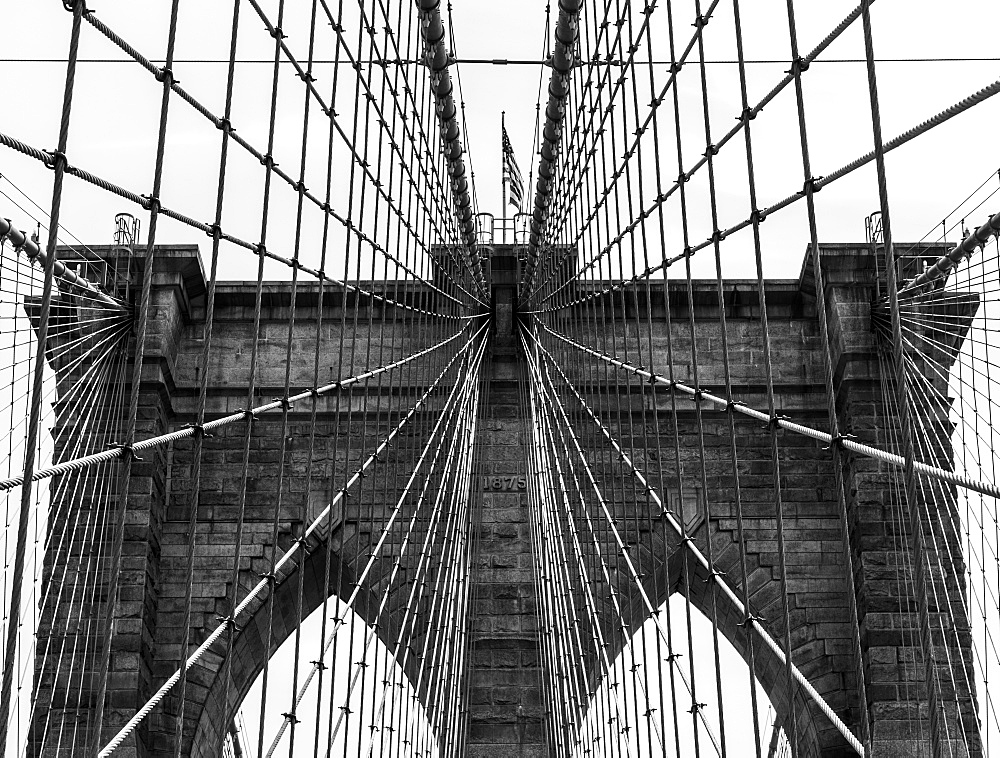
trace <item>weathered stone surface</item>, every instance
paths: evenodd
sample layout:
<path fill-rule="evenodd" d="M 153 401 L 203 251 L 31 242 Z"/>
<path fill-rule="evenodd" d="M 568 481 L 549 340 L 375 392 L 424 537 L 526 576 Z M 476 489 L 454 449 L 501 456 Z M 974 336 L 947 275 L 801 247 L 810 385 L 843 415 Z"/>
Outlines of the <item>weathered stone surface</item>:
<path fill-rule="evenodd" d="M 808 438 L 782 431 L 779 461 L 786 583 L 781 584 L 770 441 L 757 422 L 736 417 L 737 465 L 750 605 L 774 639 L 784 640 L 783 595 L 788 599 L 792 659 L 839 716 L 857 733 L 864 708 L 872 722 L 872 758 L 924 754 L 918 738 L 927 721 L 913 597 L 904 590 L 909 550 L 888 468 L 856 456 L 843 461 L 847 513 L 841 512 L 830 452 Z M 527 475 L 525 377 L 514 345 L 505 334 L 490 356 L 488 401 L 481 409 L 473 489 L 476 519 L 466 681 L 465 756 L 548 756 L 566 735 L 553 735 L 541 681 L 552 674 L 541 643 L 547 622 L 540 614 L 527 496 L 518 482 Z M 203 443 L 198 494 L 194 585 L 185 583 L 196 444 L 186 439 L 147 454 L 132 468 L 120 602 L 103 732 L 109 738 L 179 665 L 189 589 L 191 646 L 201 643 L 228 613 L 242 479 L 244 424 L 233 424 Z M 726 415 L 704 409 L 702 451 L 694 404 L 667 391 L 582 361 L 577 353 L 546 343 L 605 419 L 670 506 L 684 513 L 702 550 L 711 543 L 718 569 L 741 597 L 744 591 Z M 373 409 L 397 407 L 385 384 L 320 397 L 314 425 L 306 406 L 261 418 L 251 440 L 238 580 L 241 598 L 328 501 L 387 428 L 368 423 Z M 193 423 L 202 371 L 209 372 L 208 419 L 246 406 L 254 285 L 221 283 L 217 290 L 211 360 L 203 367 L 204 277 L 193 248 L 175 248 L 158 254 L 149 345 L 144 359 L 139 436 L 150 436 Z M 390 504 L 360 497 L 336 513 L 333 528 L 316 541 L 300 572 L 278 576 L 274 614 L 255 603 L 234 642 L 228 683 L 220 675 L 226 645 L 215 645 L 189 678 L 184 709 L 184 754 L 209 756 L 269 654 L 329 595 L 349 593 L 355 578 L 351 562 L 372 540 L 370 521 L 384 517 Z M 299 286 L 290 365 L 286 363 L 291 285 L 269 282 L 263 290 L 260 400 L 281 394 L 287 369 L 293 389 L 312 386 L 318 315 L 324 381 L 404 357 L 446 336 L 438 326 L 400 322 L 383 313 L 357 325 L 341 322 L 345 304 L 339 291 L 319 301 L 314 284 Z M 874 270 L 866 249 L 845 245 L 824 247 L 831 357 L 841 429 L 875 445 L 886 445 L 880 362 L 869 322 Z M 694 370 L 688 316 L 693 313 L 700 385 L 717 390 L 724 382 L 715 282 L 694 283 L 691 304 L 683 282 L 652 290 L 653 345 L 622 329 L 622 312 L 606 332 L 586 309 L 560 326 L 573 338 L 612 355 L 630 338 L 635 355 L 649 355 L 656 373 L 667 374 L 667 314 L 675 380 L 690 381 Z M 687 584 L 692 603 L 708 615 L 713 603 L 704 575 L 688 563 L 597 428 L 581 419 L 573 427 L 629 545 L 648 596 L 659 604 Z M 828 429 L 823 356 L 810 268 L 798 280 L 767 283 L 777 409 L 809 426 Z M 767 408 L 756 282 L 733 282 L 727 325 L 734 395 L 754 408 Z M 801 756 L 850 756 L 843 739 L 802 692 L 788 692 L 781 663 L 756 643 L 757 675 L 782 720 L 795 713 Z M 613 578 L 596 599 L 599 621 L 613 659 L 624 646 L 621 625 L 635 632 L 649 615 L 618 555 L 606 557 Z M 144 722 L 123 755 L 172 756 L 180 703 L 174 694 Z M 39 692 L 84 744 L 94 704 L 42 671 Z M 961 545 L 956 539 L 935 583 L 953 599 L 949 607 L 931 608 L 936 622 L 964 629 Z M 850 623 L 846 557 L 853 563 L 868 703 L 858 701 L 856 646 Z M 719 603 L 718 628 L 745 657 L 749 652 L 743 616 Z M 379 588 L 393 566 L 387 561 L 378 563 L 356 606 L 363 617 L 374 618 Z M 411 441 L 388 453 L 384 471 L 396 471 L 399 491 L 418 454 Z M 437 375 L 433 361 L 406 370 L 406 405 Z M 947 719 L 972 723 L 974 692 L 960 691 Z M 41 631 L 51 632 L 68 609 L 55 603 L 42 611 Z M 53 553 L 46 558 L 46 582 L 74 567 Z M 400 611 L 393 606 L 380 623 L 379 635 L 391 643 Z M 99 619 L 108 590 L 99 577 L 89 615 Z M 592 690 L 601 671 L 595 649 L 583 656 Z M 435 395 L 419 424 L 433 423 L 443 401 Z M 646 313 L 645 292 L 640 288 L 633 309 Z M 428 306 L 431 296 L 412 291 L 409 295 Z M 92 679 L 94 661 L 90 657 L 81 666 Z M 100 632 L 95 629 L 90 650 L 99 650 Z M 621 619 L 611 595 L 622 600 Z M 296 599 L 301 574 L 304 600 Z"/>

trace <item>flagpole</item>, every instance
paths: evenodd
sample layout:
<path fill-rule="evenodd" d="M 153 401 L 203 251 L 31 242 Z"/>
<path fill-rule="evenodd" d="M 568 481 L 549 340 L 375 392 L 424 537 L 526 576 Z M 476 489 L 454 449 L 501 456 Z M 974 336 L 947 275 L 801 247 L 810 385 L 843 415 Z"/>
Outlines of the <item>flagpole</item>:
<path fill-rule="evenodd" d="M 507 179 L 505 167 L 506 163 L 506 156 L 504 150 L 503 135 L 505 132 L 505 111 L 502 111 L 501 126 L 502 131 L 501 136 L 501 164 L 502 186 L 502 208 L 501 243 L 506 243 L 506 224 L 507 190 Z"/>

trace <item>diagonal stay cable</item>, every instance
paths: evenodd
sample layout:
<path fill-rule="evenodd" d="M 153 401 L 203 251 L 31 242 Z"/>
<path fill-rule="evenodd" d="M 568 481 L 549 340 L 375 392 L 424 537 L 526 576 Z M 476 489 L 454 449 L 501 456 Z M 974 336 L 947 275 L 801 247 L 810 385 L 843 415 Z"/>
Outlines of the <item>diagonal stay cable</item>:
<path fill-rule="evenodd" d="M 568 389 L 577 399 L 585 412 L 598 427 L 602 435 L 656 505 L 660 508 L 662 517 L 679 537 L 684 533 L 682 527 L 670 510 L 666 507 L 653 487 L 586 402 L 549 352 L 532 335 L 532 340 L 546 356 L 565 382 Z M 786 665 L 786 657 L 780 646 L 766 630 L 748 616 L 742 602 L 720 573 L 716 571 L 698 547 L 689 539 L 682 541 L 693 557 L 708 574 L 710 580 L 717 585 L 739 615 L 752 620 L 747 624 L 757 631 L 759 637 L 772 651 L 782 665 Z M 794 663 L 791 667 L 794 678 L 859 756 L 866 756 L 865 748 L 798 668 Z"/>
<path fill-rule="evenodd" d="M 158 201 L 138 194 L 108 181 L 85 170 L 67 163 L 64 157 L 29 146 L 4 133 L 0 133 L 0 143 L 39 161 L 51 169 L 59 161 L 65 164 L 65 173 L 80 179 L 151 211 L 155 207 L 158 213 L 212 236 L 218 233 L 220 239 L 291 268 L 296 269 L 317 279 L 322 279 L 333 284 L 343 286 L 349 291 L 387 305 L 403 308 L 418 313 L 422 312 L 413 306 L 364 289 L 358 285 L 340 281 L 324 272 L 273 252 L 260 244 L 249 242 L 226 232 L 216 225 L 200 222 L 163 205 Z M 353 230 L 361 237 L 368 239 L 366 235 L 357 228 L 349 218 L 338 218 L 346 228 Z M 456 320 L 464 317 L 427 312 L 435 317 Z"/>
<path fill-rule="evenodd" d="M 408 412 L 365 460 L 362 465 L 315 518 L 299 540 L 294 542 L 275 565 L 275 573 L 287 565 L 305 544 L 305 540 L 318 531 L 348 490 L 364 478 L 366 472 L 414 417 L 438 387 L 457 360 L 466 354 L 474 342 L 485 329 L 485 324 L 460 348 Z M 179 668 L 137 712 L 110 742 L 99 753 L 98 758 L 107 758 L 119 747 L 145 718 L 163 699 L 180 679 L 182 673 Z M 229 627 L 229 622 L 224 619 L 186 661 L 183 668 L 187 670 L 196 664 Z M 231 617 L 234 622 L 270 584 L 269 577 L 260 580 L 233 611 Z"/>
<path fill-rule="evenodd" d="M 620 370 L 640 376 L 653 384 L 663 385 L 687 395 L 697 401 L 706 401 L 726 409 L 731 405 L 726 399 L 702 389 L 669 379 L 586 347 L 539 323 L 540 327 L 560 341 L 574 348 L 590 355 Z M 843 437 L 835 437 L 828 433 L 780 417 L 773 420 L 780 428 L 829 444 L 841 445 L 844 449 L 899 467 L 905 466 L 904 458 L 881 449 Z M 915 471 L 923 476 L 938 479 L 991 497 L 1000 498 L 1000 486 L 965 476 L 920 462 L 914 462 Z M 771 423 L 773 419 L 765 413 L 734 400 L 732 410 L 765 423 Z"/>
<path fill-rule="evenodd" d="M 253 418 L 301 400 L 314 399 L 331 392 L 349 387 L 357 383 L 397 369 L 434 352 L 460 338 L 467 329 L 467 323 L 458 333 L 430 347 L 392 363 L 315 388 L 310 388 L 289 396 L 246 410 L 242 410 L 205 423 L 202 427 L 206 433 L 236 422 Z M 199 432 L 194 426 L 188 426 L 178 430 L 140 441 L 129 447 L 118 447 L 37 470 L 31 475 L 34 481 L 81 469 L 106 461 L 131 455 L 178 440 L 192 437 Z M 22 485 L 25 477 L 21 476 L 0 480 L 0 492 Z"/>
<path fill-rule="evenodd" d="M 362 583 L 377 559 L 386 538 L 391 532 L 391 527 L 416 482 L 426 454 L 437 439 L 437 443 L 403 539 L 393 554 L 393 566 L 374 617 L 375 621 L 366 632 L 363 650 L 367 651 L 373 641 L 407 550 L 411 542 L 415 542 L 415 530 L 424 505 L 428 502 L 427 494 L 444 447 L 448 443 L 446 462 L 450 461 L 459 435 L 439 434 L 448 428 L 457 412 L 457 426 L 466 418 L 471 398 L 470 388 L 474 388 L 474 374 L 479 370 L 477 365 L 472 378 L 467 377 L 455 385 L 448 409 L 441 414 L 424 447 L 423 453 L 417 462 L 383 530 L 382 538 L 371 551 L 365 570 L 353 583 L 354 589 L 346 604 L 350 608 L 360 591 Z M 324 655 L 312 663 L 311 669 L 297 691 L 290 711 L 283 715 L 283 721 L 265 754 L 266 758 L 271 758 L 289 727 L 296 719 L 296 713 L 317 674 L 325 667 Z M 363 671 L 363 667 L 359 667 L 351 678 L 345 696 L 345 705 L 349 704 L 351 695 Z M 344 623 L 342 615 L 335 623 L 324 644 L 324 654 Z M 434 498 L 430 518 L 435 525 L 440 512 L 441 498 Z M 456 405 L 455 400 L 461 387 L 461 402 Z M 346 715 L 347 711 L 342 709 L 338 725 Z M 428 528 L 425 544 L 431 533 Z"/>
<path fill-rule="evenodd" d="M 575 300 L 528 313 L 539 313 L 559 310 L 595 299 L 628 286 L 689 257 L 702 250 L 750 226 L 756 221 L 761 224 L 771 215 L 805 198 L 808 192 L 803 189 L 763 209 L 755 209 L 750 216 L 728 228 L 720 230 L 711 237 L 631 276 Z M 883 152 L 887 153 L 957 116 L 1000 92 L 1000 78 L 992 83 L 885 143 Z M 868 153 L 832 173 L 813 179 L 810 184 L 814 193 L 873 161 L 875 153 Z"/>

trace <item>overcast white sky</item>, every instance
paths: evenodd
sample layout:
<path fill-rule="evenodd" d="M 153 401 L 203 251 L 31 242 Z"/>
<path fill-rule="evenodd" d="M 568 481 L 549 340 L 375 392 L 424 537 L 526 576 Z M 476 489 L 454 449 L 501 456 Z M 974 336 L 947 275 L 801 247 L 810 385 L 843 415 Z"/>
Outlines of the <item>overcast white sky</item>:
<path fill-rule="evenodd" d="M 993 0 L 942 3 L 925 0 L 878 0 L 873 6 L 876 52 L 880 59 L 993 59 L 926 62 L 886 60 L 878 65 L 884 135 L 888 139 L 1000 78 L 1000 4 Z M 890 191 L 897 240 L 916 241 L 939 226 L 945 215 L 1000 167 L 1000 95 L 889 155 Z M 161 90 L 153 78 L 133 63 L 81 62 L 68 154 L 70 162 L 143 195 L 150 193 Z M 56 61 L 66 56 L 70 16 L 57 0 L 0 0 L 4 31 L 0 54 L 0 132 L 45 150 L 56 147 L 65 65 Z M 525 175 L 531 163 L 540 77 L 549 71 L 537 66 L 469 65 L 459 67 L 468 128 L 463 137 L 470 151 L 480 209 L 500 213 L 500 113 L 506 111 L 508 131 Z M 821 61 L 864 58 L 859 22 L 826 52 L 804 77 L 814 174 L 824 176 L 872 148 L 865 68 L 862 63 Z M 546 4 L 541 0 L 452 0 L 456 53 L 461 58 L 540 59 L 545 45 Z M 205 223 L 214 215 L 219 131 L 175 98 L 171 112 L 163 203 Z M 803 185 L 791 87 L 753 123 L 761 204 L 769 204 L 795 192 Z M 820 236 L 825 241 L 863 240 L 864 218 L 878 206 L 873 165 L 825 189 L 817 197 Z M 134 211 L 146 226 L 148 214 L 103 191 L 69 177 L 63 207 L 64 239 L 96 244 L 110 242 L 115 212 Z M 52 174 L 38 163 L 0 146 L 0 193 L 0 214 L 27 230 L 46 217 L 12 189 L 12 184 L 49 211 Z M 150 59 L 163 58 L 169 0 L 103 0 L 94 3 L 100 18 Z M 227 57 L 232 0 L 182 2 L 177 58 L 223 60 Z M 234 147 L 223 226 L 250 241 L 258 238 L 262 168 Z M 753 60 L 781 60 L 789 58 L 785 0 L 744 0 L 746 55 Z M 249 62 L 239 67 L 233 122 L 239 133 L 263 150 L 266 145 L 270 66 Z M 797 277 L 807 241 L 804 206 L 800 203 L 763 226 L 767 274 L 779 277 Z M 302 117 L 301 84 L 286 65 L 283 70 L 276 155 L 288 172 L 296 173 Z M 719 159 L 721 222 L 726 227 L 747 216 L 746 182 L 737 158 L 743 143 L 736 139 Z M 715 62 L 710 68 L 712 130 L 718 136 L 729 129 L 740 109 L 735 65 Z M 226 67 L 217 63 L 179 62 L 174 68 L 181 83 L 215 113 L 222 114 Z M 851 10 L 854 0 L 798 3 L 800 49 L 804 55 Z M 722 2 L 706 33 L 707 57 L 714 62 L 734 59 L 731 2 Z M 294 194 L 282 187 L 275 201 L 269 247 L 288 256 L 292 249 Z M 239 57 L 244 60 L 270 58 L 271 42 L 245 2 Z M 755 102 L 779 80 L 788 64 L 770 62 L 750 65 L 750 102 Z M 288 45 L 305 59 L 307 1 L 289 2 Z M 223 278 L 250 279 L 256 266 L 250 252 L 226 249 L 220 270 Z M 86 24 L 80 53 L 83 59 L 123 58 L 121 53 Z M 158 237 L 160 243 L 197 242 L 207 255 L 208 238 L 175 222 L 163 220 Z M 728 275 L 752 275 L 746 236 L 726 244 Z M 683 72 L 680 87 L 685 112 L 698 116 L 701 106 L 696 68 Z M 317 163 L 306 184 L 319 191 L 324 167 L 321 123 L 309 145 Z M 678 44 L 683 45 L 691 31 L 693 0 L 676 0 Z M 695 213 L 694 241 L 709 236 L 702 217 Z M 995 202 L 968 219 L 972 226 L 1000 208 Z M 669 58 L 663 34 L 653 40 L 660 60 Z M 321 42 L 320 58 L 332 56 L 329 28 Z M 701 151 L 694 136 L 688 143 L 689 164 Z M 710 275 L 709 260 L 699 260 L 696 273 Z M 696 179 L 690 187 L 704 199 L 705 183 Z M 269 267 L 268 277 L 286 277 L 287 269 Z M 274 17 L 278 0 L 261 2 Z M 303 255 L 315 264 L 315 249 Z M 306 246 L 317 241 L 312 227 Z M 347 203 L 342 186 L 336 201 Z M 697 134 L 697 119 L 686 127 Z"/>
<path fill-rule="evenodd" d="M 884 62 L 878 67 L 884 133 L 888 139 L 1000 77 L 994 29 L 1000 28 L 1000 4 L 987 0 L 941 3 L 924 0 L 878 0 L 872 8 L 878 58 L 994 58 L 988 62 Z M 150 191 L 160 88 L 150 75 L 133 64 L 84 63 L 80 69 L 69 151 L 69 161 L 144 195 Z M 1000 165 L 996 134 L 1000 104 L 999 96 L 892 154 L 888 162 L 895 231 L 898 240 L 918 240 Z M 465 139 L 470 151 L 481 210 L 500 212 L 500 112 L 505 109 L 510 136 L 525 174 L 531 159 L 540 70 L 535 66 L 463 65 L 459 70 L 468 123 Z M 814 173 L 823 176 L 870 149 L 872 143 L 864 64 L 819 62 L 804 76 Z M 546 7 L 540 0 L 497 3 L 454 0 L 452 13 L 458 57 L 539 59 L 543 51 Z M 163 204 L 206 222 L 213 218 L 219 132 L 187 105 L 175 100 L 171 113 Z M 0 131 L 49 150 L 56 144 L 64 67 L 61 63 L 0 62 L 4 92 L 0 115 Z M 775 202 L 800 188 L 802 182 L 792 91 L 789 87 L 754 123 L 761 203 Z M 5 36 L 0 59 L 65 58 L 70 16 L 57 1 L 26 3 L 2 0 L 6 28 L 20 31 Z M 878 206 L 871 166 L 825 189 L 817 198 L 822 239 L 841 241 L 863 239 L 864 217 Z M 168 0 L 105 0 L 95 7 L 100 17 L 150 59 L 164 56 Z M 179 59 L 226 59 L 232 4 L 227 0 L 180 4 Z M 114 212 L 131 209 L 128 203 L 70 178 L 62 214 L 67 230 L 89 244 L 109 241 Z M 789 57 L 784 0 L 758 0 L 743 3 L 747 58 L 779 61 Z M 234 148 L 224 226 L 251 240 L 258 238 L 261 167 Z M 270 65 L 249 63 L 238 70 L 234 126 L 262 150 L 266 144 Z M 763 228 L 769 275 L 796 277 L 807 238 L 802 204 L 768 221 Z M 301 85 L 287 66 L 280 99 L 277 155 L 287 171 L 296 171 L 301 125 Z M 718 160 L 722 224 L 729 225 L 748 215 L 738 138 Z M 714 135 L 728 131 L 740 109 L 735 65 L 714 64 L 709 68 Z M 852 8 L 853 0 L 798 4 L 800 49 L 807 52 Z M 181 83 L 218 114 L 222 112 L 225 65 L 180 63 L 174 66 Z M 2 148 L 0 172 L 48 209 L 52 175 L 33 161 Z M 709 60 L 734 59 L 731 3 L 722 1 L 706 33 Z M 240 59 L 270 58 L 270 41 L 250 7 L 243 6 Z M 272 248 L 290 255 L 293 192 L 281 189 L 270 236 Z M 305 60 L 307 2 L 288 3 L 287 43 Z M 787 63 L 751 64 L 751 102 L 777 83 Z M 859 21 L 822 56 L 836 59 L 864 57 Z M 121 53 L 85 23 L 81 53 L 84 58 L 121 58 Z M 697 71 L 691 66 L 681 77 L 682 106 L 694 119 L 700 111 Z M 749 275 L 748 240 L 734 238 L 727 248 L 728 275 Z M 158 242 L 198 242 L 207 251 L 206 236 L 165 220 Z M 224 256 L 221 271 L 224 277 L 249 278 L 248 252 Z M 691 32 L 692 0 L 675 1 L 679 46 Z M 699 124 L 692 121 L 688 144 L 689 164 L 704 149 Z M 0 196 L 0 212 L 30 226 L 32 221 Z M 333 38 L 328 27 L 321 33 L 319 57 L 329 57 Z M 319 190 L 322 148 L 311 147 L 318 168 L 307 185 Z M 662 60 L 669 56 L 662 30 L 653 42 Z M 693 240 L 705 239 L 711 230 L 694 223 Z M 704 183 L 691 183 L 692 196 L 704 195 Z M 262 5 L 276 17 L 277 0 Z M 313 127 L 317 137 L 326 132 L 322 124 Z M 285 276 L 277 267 L 268 276 Z"/>

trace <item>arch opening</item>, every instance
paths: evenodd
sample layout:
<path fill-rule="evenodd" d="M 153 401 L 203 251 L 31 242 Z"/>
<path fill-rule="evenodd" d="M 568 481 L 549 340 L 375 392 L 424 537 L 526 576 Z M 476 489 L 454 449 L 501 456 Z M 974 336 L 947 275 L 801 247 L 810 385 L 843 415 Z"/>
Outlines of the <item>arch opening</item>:
<path fill-rule="evenodd" d="M 240 706 L 226 745 L 238 742 L 244 754 L 298 753 L 367 756 L 379 755 L 394 746 L 401 756 L 424 754 L 438 744 L 438 730 L 417 689 L 426 690 L 427 681 L 412 682 L 403 668 L 415 653 L 393 648 L 366 620 L 335 596 L 327 603 L 325 630 L 323 607 L 314 610 L 301 624 L 301 634 L 288 636 L 271 657 L 267 669 L 256 677 Z M 337 618 L 343 620 L 335 639 L 330 637 Z M 325 644 L 324 666 L 315 665 Z"/>
<path fill-rule="evenodd" d="M 752 677 L 743 655 L 719 629 L 718 639 L 718 670 L 721 674 L 718 681 L 711 620 L 694 604 L 677 591 L 659 607 L 658 617 L 649 617 L 624 645 L 608 670 L 599 672 L 585 721 L 581 724 L 573 754 L 574 758 L 604 754 L 628 756 L 659 755 L 675 757 L 692 755 L 721 756 L 723 739 L 729 754 L 756 755 L 755 742 L 765 758 L 779 758 L 790 753 L 790 745 L 785 728 L 785 716 L 776 709 L 757 675 Z"/>

